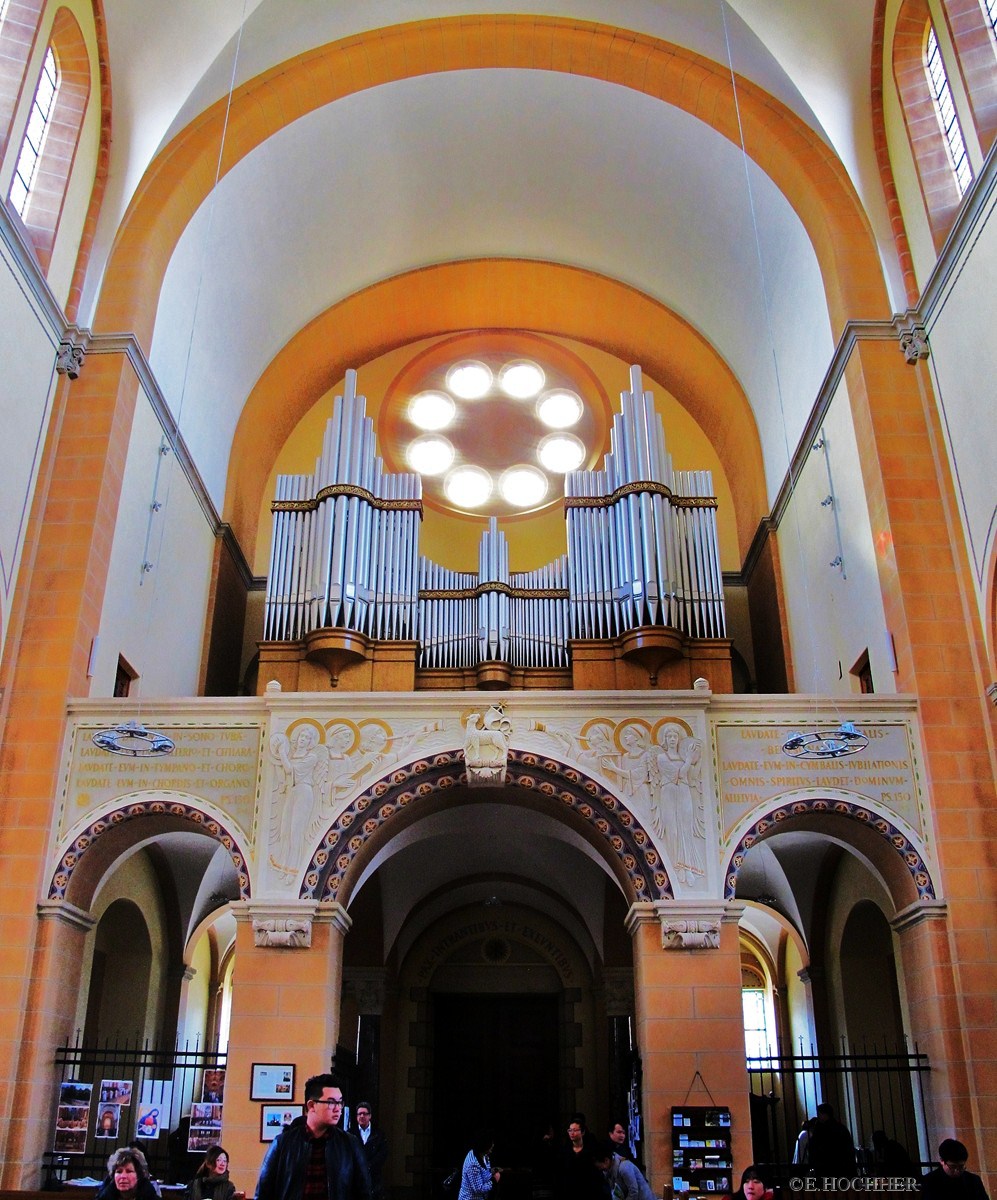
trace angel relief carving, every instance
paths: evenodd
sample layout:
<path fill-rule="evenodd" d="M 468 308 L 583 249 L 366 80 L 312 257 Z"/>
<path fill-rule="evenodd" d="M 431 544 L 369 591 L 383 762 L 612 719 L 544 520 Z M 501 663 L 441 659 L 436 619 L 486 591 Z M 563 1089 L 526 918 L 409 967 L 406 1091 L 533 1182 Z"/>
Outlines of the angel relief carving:
<path fill-rule="evenodd" d="M 333 720 L 324 725 L 308 717 L 292 723 L 286 734 L 275 733 L 270 740 L 270 755 L 276 773 L 276 800 L 272 811 L 269 839 L 269 863 L 285 882 L 293 882 L 313 842 L 331 821 L 339 805 L 404 754 L 413 744 L 441 727 L 439 722 L 423 724 L 396 736 L 388 723 L 374 718 L 355 723 L 349 720 Z"/>

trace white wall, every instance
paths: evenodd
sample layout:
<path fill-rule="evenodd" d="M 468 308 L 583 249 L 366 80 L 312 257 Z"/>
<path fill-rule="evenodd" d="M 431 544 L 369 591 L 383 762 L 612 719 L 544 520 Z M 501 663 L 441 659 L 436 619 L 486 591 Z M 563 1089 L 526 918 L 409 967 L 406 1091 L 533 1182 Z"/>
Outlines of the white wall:
<path fill-rule="evenodd" d="M 58 342 L 39 305 L 25 285 L 9 244 L 0 236 L 0 354 L 0 468 L 0 652 L 6 642 L 14 585 L 24 547 L 25 532 L 56 383 L 55 361 Z"/>
<path fill-rule="evenodd" d="M 160 454 L 163 431 L 144 395 L 138 396 L 118 511 L 90 695 L 111 696 L 119 654 L 139 676 L 130 694 L 141 697 L 196 694 L 197 690 L 214 544 L 214 534 L 173 453 Z M 154 498 L 163 505 L 158 514 L 150 511 Z M 142 563 L 153 562 L 152 571 L 143 572 Z"/>
<path fill-rule="evenodd" d="M 795 493 L 780 524 L 778 535 L 797 691 L 847 695 L 858 689 L 849 671 L 867 648 L 876 692 L 895 693 L 896 687 L 867 504 L 861 475 L 857 444 L 846 389 L 842 382 L 830 406 L 822 428 L 826 449 L 811 450 L 797 479 Z M 843 569 L 829 565 L 841 553 Z M 821 502 L 833 492 L 834 504 L 823 507 Z"/>

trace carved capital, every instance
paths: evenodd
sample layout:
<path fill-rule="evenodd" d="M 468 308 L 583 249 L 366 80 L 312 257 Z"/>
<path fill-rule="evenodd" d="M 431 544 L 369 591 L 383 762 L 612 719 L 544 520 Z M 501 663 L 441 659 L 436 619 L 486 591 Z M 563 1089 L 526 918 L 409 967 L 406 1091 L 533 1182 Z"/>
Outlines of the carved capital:
<path fill-rule="evenodd" d="M 280 917 L 253 918 L 252 925 L 254 937 L 254 944 L 258 947 L 292 949 L 307 949 L 311 947 L 312 931 L 312 921 L 308 919 Z"/>
<path fill-rule="evenodd" d="M 682 920 L 662 922 L 662 945 L 665 950 L 720 949 L 720 920 Z"/>
<path fill-rule="evenodd" d="M 929 357 L 930 351 L 926 329 L 922 326 L 914 324 L 900 331 L 899 338 L 901 349 L 908 365 L 915 365 L 918 361 Z"/>
<path fill-rule="evenodd" d="M 56 372 L 61 375 L 66 375 L 71 380 L 75 380 L 79 377 L 86 351 L 84 346 L 71 341 L 62 341 L 57 349 L 56 362 Z"/>
<path fill-rule="evenodd" d="M 740 902 L 719 902 L 715 900 L 693 901 L 666 901 L 635 903 L 627 914 L 626 927 L 632 936 L 639 926 L 655 920 L 660 924 L 663 950 L 719 949 L 721 926 L 726 923 L 737 924 L 746 906 Z"/>

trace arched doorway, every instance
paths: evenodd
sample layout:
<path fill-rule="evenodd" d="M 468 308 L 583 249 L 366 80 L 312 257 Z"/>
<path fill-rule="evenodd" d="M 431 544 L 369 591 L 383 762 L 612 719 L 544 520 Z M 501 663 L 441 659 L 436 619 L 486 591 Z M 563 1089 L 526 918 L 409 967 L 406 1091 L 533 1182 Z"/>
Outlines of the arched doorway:
<path fill-rule="evenodd" d="M 631 1073 L 632 1040 L 618 1037 L 621 1022 L 629 1032 L 633 1011 L 633 954 L 625 919 L 631 904 L 606 856 L 554 800 L 509 788 L 448 795 L 445 809 L 427 797 L 420 812 L 412 810 L 372 848 L 348 903 L 353 925 L 345 941 L 340 1057 L 358 1050 L 355 1096 L 379 1091 L 381 1123 L 393 1147 L 386 1175 L 390 1186 L 423 1190 L 462 1160 L 478 1127 L 493 1128 L 508 1188 L 529 1190 L 531 1165 L 542 1133 L 551 1123 L 560 1131 L 570 1113 L 582 1109 L 598 1132 L 624 1104 Z M 373 1075 L 364 1057 L 376 1044 L 379 1063 Z"/>

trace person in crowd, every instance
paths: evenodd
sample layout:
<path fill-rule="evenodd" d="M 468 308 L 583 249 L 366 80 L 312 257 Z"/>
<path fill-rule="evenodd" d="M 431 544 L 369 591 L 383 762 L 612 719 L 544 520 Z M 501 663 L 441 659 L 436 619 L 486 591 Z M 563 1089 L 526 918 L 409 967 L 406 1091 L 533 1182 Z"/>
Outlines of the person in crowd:
<path fill-rule="evenodd" d="M 474 1137 L 472 1146 L 466 1156 L 462 1166 L 458 1200 L 484 1200 L 501 1180 L 501 1170 L 493 1167 L 490 1157 L 494 1147 L 494 1137 L 490 1131 L 482 1130 Z"/>
<path fill-rule="evenodd" d="M 307 1080 L 305 1086 L 305 1112 L 280 1131 L 270 1145 L 261 1165 L 255 1200 L 370 1200 L 370 1181 L 361 1143 L 338 1127 L 345 1102 L 339 1080 L 333 1074 L 319 1074 Z"/>
<path fill-rule="evenodd" d="M 550 1200 L 554 1195 L 559 1153 L 554 1123 L 546 1120 L 542 1126 L 539 1137 L 532 1147 L 531 1159 L 532 1183 L 532 1200 Z"/>
<path fill-rule="evenodd" d="M 372 1124 L 372 1109 L 369 1101 L 360 1101 L 355 1108 L 356 1126 L 349 1132 L 362 1143 L 371 1184 L 373 1200 L 380 1200 L 384 1193 L 383 1182 L 383 1169 L 388 1156 L 388 1146 L 384 1134 Z"/>
<path fill-rule="evenodd" d="M 568 1144 L 560 1157 L 555 1185 L 555 1194 L 562 1200 L 604 1200 L 607 1193 L 607 1186 L 602 1172 L 596 1167 L 594 1157 L 595 1140 L 587 1129 L 584 1113 L 575 1113 L 570 1119 L 567 1126 Z"/>
<path fill-rule="evenodd" d="M 595 1167 L 602 1172 L 608 1185 L 610 1200 L 656 1200 L 654 1193 L 644 1176 L 633 1162 L 623 1157 L 616 1151 L 612 1142 L 608 1141 L 596 1147 L 593 1153 Z"/>
<path fill-rule="evenodd" d="M 815 1120 L 811 1124 L 806 1151 L 806 1163 L 818 1178 L 830 1177 L 855 1177 L 857 1172 L 856 1155 L 852 1136 L 847 1126 L 837 1120 L 832 1106 L 828 1102 L 817 1105 Z"/>
<path fill-rule="evenodd" d="M 187 1188 L 185 1200 L 234 1200 L 236 1189 L 229 1177 L 229 1157 L 227 1151 L 218 1144 L 209 1148 L 202 1163 Z"/>
<path fill-rule="evenodd" d="M 916 1178 L 919 1174 L 907 1151 L 901 1143 L 888 1137 L 884 1130 L 875 1130 L 871 1136 L 871 1150 L 868 1161 L 868 1174 L 877 1177 L 902 1178 Z"/>
<path fill-rule="evenodd" d="M 633 1161 L 633 1156 L 630 1150 L 626 1123 L 618 1120 L 611 1122 L 608 1131 L 608 1139 L 612 1146 L 613 1151 L 621 1157 Z"/>
<path fill-rule="evenodd" d="M 730 1200 L 772 1200 L 773 1191 L 769 1186 L 767 1175 L 762 1167 L 756 1164 L 752 1164 L 744 1169 L 741 1175 L 739 1187 Z"/>
<path fill-rule="evenodd" d="M 108 1176 L 96 1193 L 95 1200 L 157 1200 L 157 1193 L 151 1181 L 147 1162 L 142 1151 L 126 1147 L 115 1151 L 108 1160 Z"/>
<path fill-rule="evenodd" d="M 923 1177 L 921 1181 L 922 1200 L 988 1200 L 988 1196 L 980 1176 L 966 1169 L 968 1151 L 965 1145 L 956 1139 L 946 1138 L 940 1144 L 938 1149 L 939 1166 Z"/>

